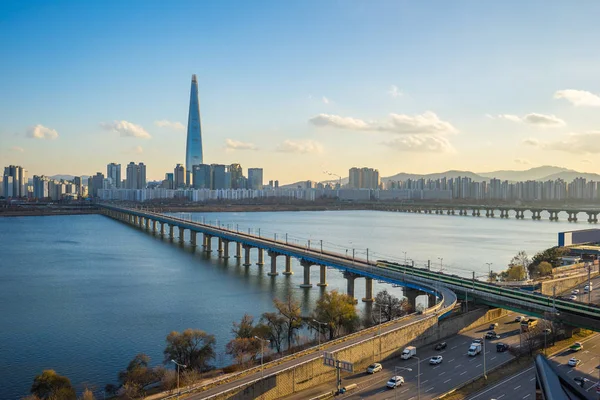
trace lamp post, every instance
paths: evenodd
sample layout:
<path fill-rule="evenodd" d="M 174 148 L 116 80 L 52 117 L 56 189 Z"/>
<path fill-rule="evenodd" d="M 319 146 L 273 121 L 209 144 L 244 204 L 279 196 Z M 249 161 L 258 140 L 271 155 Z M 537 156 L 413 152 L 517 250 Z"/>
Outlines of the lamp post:
<path fill-rule="evenodd" d="M 486 263 L 488 267 L 488 281 L 490 282 L 492 281 L 491 270 L 491 265 L 494 264 L 490 262 L 486 262 Z"/>
<path fill-rule="evenodd" d="M 412 372 L 412 368 L 408 368 L 404 367 L 395 366 L 395 375 L 397 375 L 397 371 L 400 370 L 405 370 L 411 372 Z M 397 391 L 393 391 L 395 392 L 394 398 L 396 399 L 397 397 Z"/>
<path fill-rule="evenodd" d="M 320 329 L 318 329 L 317 329 L 319 334 L 318 335 L 318 345 L 320 348 L 321 342 L 321 334 Z M 319 328 L 320 328 L 321 325 L 323 325 L 327 326 L 327 323 L 324 323 L 319 321 L 315 319 L 312 320 L 318 324 L 319 324 Z"/>
<path fill-rule="evenodd" d="M 401 252 L 404 254 L 404 263 L 406 266 L 407 262 L 407 252 L 405 251 Z"/>
<path fill-rule="evenodd" d="M 382 315 L 382 306 L 384 306 L 380 303 L 375 302 L 374 304 L 378 306 L 379 310 L 379 332 L 378 334 L 380 337 L 381 333 Z"/>
<path fill-rule="evenodd" d="M 417 388 L 418 390 L 418 397 L 417 395 L 418 400 L 420 400 L 420 358 L 416 356 L 413 355 L 411 358 L 413 358 L 417 359 L 418 363 L 417 366 L 417 370 L 418 376 L 417 374 L 418 382 Z"/>
<path fill-rule="evenodd" d="M 483 343 L 483 363 L 484 379 L 487 380 L 486 367 L 486 354 L 485 337 L 482 337 Z"/>
<path fill-rule="evenodd" d="M 440 259 L 440 272 L 442 272 L 443 268 L 443 257 L 438 257 L 437 257 L 439 261 Z"/>
<path fill-rule="evenodd" d="M 265 339 L 263 339 L 257 336 L 255 336 L 253 337 L 261 342 L 261 379 L 264 375 L 264 363 L 263 365 L 264 349 L 263 345 L 266 341 L 267 344 L 271 342 L 270 341 Z"/>
<path fill-rule="evenodd" d="M 179 399 L 180 392 L 179 387 L 179 367 L 186 368 L 187 366 L 179 363 L 172 359 L 171 362 L 175 363 L 177 366 L 177 399 Z"/>

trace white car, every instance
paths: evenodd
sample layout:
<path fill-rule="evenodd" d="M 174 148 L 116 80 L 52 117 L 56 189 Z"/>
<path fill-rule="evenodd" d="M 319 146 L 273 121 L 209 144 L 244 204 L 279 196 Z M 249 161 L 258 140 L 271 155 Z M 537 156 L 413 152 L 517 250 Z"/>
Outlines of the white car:
<path fill-rule="evenodd" d="M 393 389 L 397 387 L 398 386 L 402 386 L 404 383 L 404 378 L 401 376 L 394 376 L 390 378 L 386 385 L 387 387 L 388 388 Z"/>
<path fill-rule="evenodd" d="M 372 374 L 382 371 L 382 365 L 379 363 L 374 363 L 370 365 L 369 366 L 367 369 L 367 373 Z"/>
<path fill-rule="evenodd" d="M 429 364 L 434 365 L 442 364 L 440 363 L 443 361 L 443 357 L 441 355 L 430 357 Z"/>
<path fill-rule="evenodd" d="M 515 322 L 520 322 L 527 319 L 526 318 L 525 316 L 518 316 L 515 318 Z"/>
<path fill-rule="evenodd" d="M 593 289 L 590 285 L 586 285 L 584 288 L 584 290 L 586 293 Z"/>
<path fill-rule="evenodd" d="M 576 295 L 579 294 L 580 290 L 579 292 L 579 289 L 575 289 L 571 291 L 572 295 Z"/>
<path fill-rule="evenodd" d="M 568 362 L 568 365 L 574 367 L 578 366 L 581 362 L 581 360 L 574 358 L 570 358 Z"/>
<path fill-rule="evenodd" d="M 579 298 L 575 295 L 572 295 L 568 297 L 570 298 L 568 299 L 572 300 L 576 300 Z"/>

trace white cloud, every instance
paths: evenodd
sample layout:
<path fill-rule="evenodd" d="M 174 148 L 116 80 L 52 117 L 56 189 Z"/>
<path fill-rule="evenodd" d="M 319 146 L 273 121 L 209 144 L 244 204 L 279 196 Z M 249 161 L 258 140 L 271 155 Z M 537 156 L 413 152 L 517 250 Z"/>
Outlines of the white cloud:
<path fill-rule="evenodd" d="M 401 137 L 381 143 L 399 151 L 416 152 L 452 153 L 456 151 L 447 138 L 440 136 L 416 135 L 409 135 Z"/>
<path fill-rule="evenodd" d="M 15 152 L 24 152 L 24 149 L 21 147 L 17 146 L 13 146 L 9 149 Z"/>
<path fill-rule="evenodd" d="M 323 96 L 322 98 L 322 102 L 325 104 L 330 104 L 330 100 L 327 97 Z"/>
<path fill-rule="evenodd" d="M 127 121 L 121 120 L 123 121 L 104 122 L 99 124 L 103 129 L 111 131 L 117 133 L 119 133 L 121 137 L 134 137 L 148 139 L 152 136 L 141 126 Z"/>
<path fill-rule="evenodd" d="M 515 163 L 525 165 L 531 165 L 531 162 L 529 160 L 525 159 L 522 159 L 518 158 L 514 160 Z"/>
<path fill-rule="evenodd" d="M 138 145 L 127 149 L 121 152 L 124 154 L 142 154 L 144 151 L 142 147 Z"/>
<path fill-rule="evenodd" d="M 396 98 L 400 96 L 402 96 L 403 93 L 401 92 L 397 86 L 393 85 L 391 85 L 390 90 L 387 92 L 391 97 Z"/>
<path fill-rule="evenodd" d="M 252 143 L 243 142 L 235 140 L 229 139 L 229 138 L 224 142 L 227 142 L 225 146 L 226 150 L 257 150 L 257 147 Z"/>
<path fill-rule="evenodd" d="M 590 132 L 578 133 L 569 133 L 564 139 L 560 140 L 545 142 L 541 142 L 535 139 L 526 139 L 523 143 L 541 148 L 541 149 L 559 151 L 580 155 L 585 154 L 596 154 L 600 153 L 600 131 L 588 131 Z"/>
<path fill-rule="evenodd" d="M 343 117 L 335 115 L 321 114 L 309 119 L 310 124 L 320 127 L 329 127 L 352 130 L 365 131 L 375 131 L 402 134 L 438 134 L 457 133 L 458 131 L 448 122 L 440 120 L 436 114 L 430 111 L 427 111 L 420 115 L 411 116 L 403 114 L 390 114 L 389 119 L 383 122 L 371 121 L 366 121 L 350 117 Z"/>
<path fill-rule="evenodd" d="M 28 129 L 26 136 L 30 138 L 37 139 L 51 139 L 49 140 L 57 139 L 59 135 L 57 131 L 39 124 Z"/>
<path fill-rule="evenodd" d="M 174 121 L 162 120 L 158 120 L 160 121 L 154 121 L 154 125 L 158 127 L 165 128 L 167 128 L 177 130 L 185 130 L 185 126 L 182 123 Z"/>
<path fill-rule="evenodd" d="M 566 125 L 565 121 L 553 115 L 549 115 L 536 113 L 530 113 L 522 117 L 516 115 L 508 114 L 502 114 L 497 117 L 499 118 L 509 120 L 513 122 L 521 123 L 525 123 L 531 125 L 543 127 L 560 127 Z"/>
<path fill-rule="evenodd" d="M 524 139 L 523 142 L 524 144 L 532 146 L 538 146 L 540 145 L 540 141 L 538 139 L 532 138 L 526 138 L 528 139 Z"/>
<path fill-rule="evenodd" d="M 600 96 L 587 91 L 570 89 L 556 91 L 553 98 L 558 99 L 564 99 L 576 106 L 581 106 L 600 107 Z"/>
<path fill-rule="evenodd" d="M 277 147 L 277 151 L 281 152 L 292 153 L 304 154 L 313 153 L 323 153 L 323 146 L 319 143 L 313 140 L 295 141 L 290 140 L 286 140 Z"/>

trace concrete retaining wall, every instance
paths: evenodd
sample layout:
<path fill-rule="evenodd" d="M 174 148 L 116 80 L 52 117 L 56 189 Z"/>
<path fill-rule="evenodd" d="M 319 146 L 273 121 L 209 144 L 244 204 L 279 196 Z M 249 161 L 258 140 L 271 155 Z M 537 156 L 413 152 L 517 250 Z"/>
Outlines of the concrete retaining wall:
<path fill-rule="evenodd" d="M 588 278 L 587 272 L 586 274 L 546 281 L 541 282 L 540 289 L 542 294 L 547 295 L 553 295 L 553 287 L 556 286 L 556 294 L 559 294 L 571 289 L 575 286 L 582 283 L 587 282 Z M 592 278 L 598 275 L 597 273 L 592 273 L 591 276 Z"/>
<path fill-rule="evenodd" d="M 373 337 L 334 352 L 338 359 L 354 363 L 355 372 L 363 370 L 373 362 L 389 358 L 397 357 L 407 345 L 421 346 L 430 345 L 444 338 L 478 326 L 486 324 L 493 320 L 506 315 L 506 311 L 498 309 L 478 309 L 468 313 L 460 314 L 443 320 L 439 322 L 435 316 L 383 334 L 379 337 L 375 332 Z M 223 394 L 215 399 L 226 399 L 247 400 L 259 398 L 267 400 L 280 398 L 324 383 L 335 381 L 335 369 L 323 365 L 323 358 L 317 358 L 297 365 L 234 391 Z"/>

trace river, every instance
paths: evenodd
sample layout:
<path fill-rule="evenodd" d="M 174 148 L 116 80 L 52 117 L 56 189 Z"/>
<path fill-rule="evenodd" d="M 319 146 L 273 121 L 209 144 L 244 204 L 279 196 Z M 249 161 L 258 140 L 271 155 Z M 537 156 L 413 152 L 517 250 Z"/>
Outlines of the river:
<path fill-rule="evenodd" d="M 85 382 L 100 392 L 106 383 L 116 383 L 117 375 L 137 353 L 147 353 L 155 364 L 161 364 L 166 335 L 171 331 L 197 327 L 217 337 L 217 365 L 227 364 L 224 346 L 231 337 L 231 323 L 248 313 L 258 318 L 263 312 L 272 310 L 272 298 L 284 298 L 289 293 L 301 301 L 305 313 L 309 312 L 320 293 L 321 288 L 301 289 L 302 270 L 294 260 L 294 276 L 267 277 L 269 265 L 244 268 L 232 257 L 227 262 L 217 259 L 216 252 L 210 257 L 100 215 L 0 218 L 0 377 L 0 399 L 17 399 L 28 394 L 34 376 L 44 369 L 52 369 L 69 377 L 79 390 Z M 366 258 L 367 247 L 370 259 L 390 258 L 414 260 L 419 266 L 431 260 L 432 269 L 471 276 L 472 271 L 484 276 L 491 261 L 493 270 L 502 270 L 517 251 L 524 250 L 531 254 L 556 244 L 558 231 L 589 228 L 586 222 L 572 223 L 554 222 L 462 216 L 428 215 L 367 211 L 325 211 L 320 212 L 222 213 L 184 215 L 195 220 L 222 224 L 242 231 L 275 237 L 308 245 L 333 250 Z M 338 271 L 328 270 L 328 289 L 345 290 L 345 281 Z M 356 281 L 356 298 L 364 296 L 364 279 Z M 386 287 L 401 296 L 401 289 L 375 283 L 375 293 Z M 312 283 L 318 283 L 318 268 L 312 268 Z M 281 257 L 279 271 L 285 266 Z"/>

